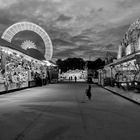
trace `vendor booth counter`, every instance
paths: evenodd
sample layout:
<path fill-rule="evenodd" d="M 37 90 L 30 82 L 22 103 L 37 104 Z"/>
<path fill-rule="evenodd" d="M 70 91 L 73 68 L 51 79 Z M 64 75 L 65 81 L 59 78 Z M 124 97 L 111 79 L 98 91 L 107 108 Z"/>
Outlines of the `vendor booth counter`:
<path fill-rule="evenodd" d="M 50 81 L 49 78 L 50 77 L 49 74 L 50 72 L 53 73 L 51 70 L 53 69 L 48 67 L 45 62 L 41 61 L 26 55 L 20 52 L 13 50 L 12 49 L 0 46 L 0 93 L 4 93 L 22 89 L 38 86 L 46 85 Z M 56 75 L 56 70 L 55 73 Z"/>
<path fill-rule="evenodd" d="M 140 52 L 136 52 L 138 53 L 132 54 L 121 59 L 115 61 L 115 62 L 105 66 L 105 67 L 99 70 L 98 71 L 99 75 L 98 80 L 98 84 L 104 86 L 117 86 L 118 88 L 129 89 L 140 89 L 140 73 L 139 62 L 140 62 L 138 58 L 140 57 Z"/>

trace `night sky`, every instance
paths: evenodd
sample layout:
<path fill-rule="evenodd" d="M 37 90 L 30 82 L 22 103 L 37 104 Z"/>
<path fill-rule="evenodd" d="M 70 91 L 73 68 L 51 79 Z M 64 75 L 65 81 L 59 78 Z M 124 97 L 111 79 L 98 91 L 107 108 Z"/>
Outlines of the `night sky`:
<path fill-rule="evenodd" d="M 29 21 L 39 25 L 46 30 L 51 39 L 53 43 L 53 59 L 71 57 L 82 57 L 86 59 L 90 58 L 90 59 L 94 60 L 99 57 L 103 58 L 108 51 L 113 53 L 117 53 L 118 46 L 122 40 L 123 36 L 127 30 L 130 24 L 134 22 L 138 18 L 140 18 L 140 0 L 0 0 L 0 32 L 2 36 L 3 31 L 11 25 L 17 22 L 24 21 Z"/>

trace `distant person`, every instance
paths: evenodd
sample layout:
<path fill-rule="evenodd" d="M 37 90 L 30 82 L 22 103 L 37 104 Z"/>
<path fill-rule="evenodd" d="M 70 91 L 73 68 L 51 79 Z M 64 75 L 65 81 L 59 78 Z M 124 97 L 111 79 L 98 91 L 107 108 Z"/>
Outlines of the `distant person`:
<path fill-rule="evenodd" d="M 77 77 L 75 75 L 74 80 L 75 78 L 75 84 L 77 81 Z"/>
<path fill-rule="evenodd" d="M 91 100 L 91 85 L 88 85 L 88 89 L 86 89 L 86 94 L 89 100 Z"/>

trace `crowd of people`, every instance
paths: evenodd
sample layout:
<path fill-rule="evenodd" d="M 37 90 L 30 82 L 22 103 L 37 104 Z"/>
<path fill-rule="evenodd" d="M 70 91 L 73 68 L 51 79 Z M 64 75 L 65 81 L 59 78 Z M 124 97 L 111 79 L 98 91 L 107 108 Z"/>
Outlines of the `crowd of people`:
<path fill-rule="evenodd" d="M 77 77 L 75 75 L 74 77 L 70 76 L 69 79 L 69 81 L 73 81 L 73 77 L 74 79 L 74 81 L 77 82 Z"/>

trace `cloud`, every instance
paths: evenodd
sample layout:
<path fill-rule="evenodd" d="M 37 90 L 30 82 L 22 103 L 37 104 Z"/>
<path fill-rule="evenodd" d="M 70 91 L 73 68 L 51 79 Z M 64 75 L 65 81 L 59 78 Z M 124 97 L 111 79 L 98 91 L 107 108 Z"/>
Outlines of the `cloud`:
<path fill-rule="evenodd" d="M 56 21 L 62 21 L 62 22 L 71 20 L 73 18 L 68 16 L 67 16 L 63 14 L 61 14 Z"/>
<path fill-rule="evenodd" d="M 136 7 L 139 5 L 140 5 L 140 1 L 138 0 L 119 0 L 117 3 L 117 4 L 119 8 L 123 8 L 128 9 Z"/>
<path fill-rule="evenodd" d="M 61 0 L 51 0 L 55 3 L 61 3 L 63 1 Z"/>
<path fill-rule="evenodd" d="M 54 39 L 53 41 L 52 39 L 53 45 L 58 46 L 56 45 L 61 46 L 71 46 L 75 45 L 71 42 L 66 41 L 61 39 Z"/>
<path fill-rule="evenodd" d="M 117 47 L 121 41 L 124 34 L 127 30 L 129 26 L 140 14 L 139 8 L 140 6 L 140 0 L 97 0 L 99 1 L 91 0 L 31 0 L 0 0 L 0 33 L 2 34 L 3 31 L 11 25 L 16 22 L 23 21 L 30 21 L 35 23 L 39 25 L 46 30 L 52 41 L 54 49 L 54 53 L 53 57 L 63 57 L 78 56 L 86 58 L 91 57 L 94 59 L 98 57 L 103 57 L 106 52 L 109 51 L 113 52 L 117 52 L 118 48 Z M 23 39 L 27 38 L 23 36 Z"/>
<path fill-rule="evenodd" d="M 77 42 L 78 41 L 89 41 L 89 40 L 88 36 L 86 36 L 79 34 L 81 35 L 73 36 L 71 39 L 71 41 Z"/>
<path fill-rule="evenodd" d="M 8 8 L 12 5 L 14 4 L 19 0 L 0 0 L 0 9 L 3 9 Z"/>
<path fill-rule="evenodd" d="M 60 51 L 54 54 L 53 57 L 56 58 L 65 58 L 72 57 L 73 52 L 72 54 L 73 51 L 70 49 L 65 49 L 67 50 Z"/>

